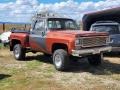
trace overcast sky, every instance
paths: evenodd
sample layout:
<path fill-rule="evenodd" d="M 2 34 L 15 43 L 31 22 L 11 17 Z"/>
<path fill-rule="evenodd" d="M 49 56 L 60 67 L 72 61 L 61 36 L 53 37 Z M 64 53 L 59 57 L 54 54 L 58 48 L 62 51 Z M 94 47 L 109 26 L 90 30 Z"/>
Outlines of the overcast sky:
<path fill-rule="evenodd" d="M 94 12 L 92 11 L 97 11 L 109 8 L 118 7 L 120 6 L 120 0 L 0 0 L 0 21 L 5 22 L 30 22 L 31 18 L 31 17 L 34 13 L 38 11 L 42 11 L 46 10 L 55 12 L 64 13 L 70 16 L 75 19 L 80 20 L 81 20 L 81 19 L 84 14 L 85 13 Z"/>

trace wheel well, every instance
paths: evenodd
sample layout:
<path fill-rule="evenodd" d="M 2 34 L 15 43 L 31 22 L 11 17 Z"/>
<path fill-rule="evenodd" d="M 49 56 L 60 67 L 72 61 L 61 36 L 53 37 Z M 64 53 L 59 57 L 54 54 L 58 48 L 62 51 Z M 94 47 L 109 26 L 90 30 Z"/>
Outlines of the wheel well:
<path fill-rule="evenodd" d="M 10 51 L 14 51 L 13 50 L 14 45 L 19 44 L 20 44 L 22 43 L 18 40 L 12 40 L 11 43 L 10 47 Z"/>
<path fill-rule="evenodd" d="M 63 49 L 67 51 L 68 51 L 68 48 L 66 44 L 56 43 L 52 45 L 52 54 L 55 50 L 59 49 Z"/>

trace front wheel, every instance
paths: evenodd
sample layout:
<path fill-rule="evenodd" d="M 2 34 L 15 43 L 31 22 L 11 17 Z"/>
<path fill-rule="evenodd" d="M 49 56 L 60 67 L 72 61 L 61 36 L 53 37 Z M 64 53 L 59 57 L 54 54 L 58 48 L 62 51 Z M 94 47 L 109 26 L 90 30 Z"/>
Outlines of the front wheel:
<path fill-rule="evenodd" d="M 13 49 L 13 53 L 16 60 L 21 60 L 25 59 L 25 49 L 22 48 L 21 44 L 16 44 Z"/>
<path fill-rule="evenodd" d="M 60 71 L 64 71 L 68 69 L 69 67 L 70 61 L 69 60 L 69 56 L 66 50 L 60 49 L 56 50 L 55 50 L 53 54 L 53 63 L 56 69 Z"/>
<path fill-rule="evenodd" d="M 88 56 L 88 60 L 89 64 L 96 66 L 101 64 L 101 63 L 103 59 L 103 54 L 98 54 L 94 55 Z"/>

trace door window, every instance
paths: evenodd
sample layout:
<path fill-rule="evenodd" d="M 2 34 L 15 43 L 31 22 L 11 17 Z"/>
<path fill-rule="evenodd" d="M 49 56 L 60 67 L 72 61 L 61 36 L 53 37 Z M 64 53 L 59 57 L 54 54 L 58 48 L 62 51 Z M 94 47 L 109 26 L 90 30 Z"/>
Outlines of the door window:
<path fill-rule="evenodd" d="M 44 31 L 45 27 L 45 24 L 43 20 L 40 20 L 36 22 L 34 29 L 36 31 Z"/>
<path fill-rule="evenodd" d="M 45 36 L 46 32 L 45 28 L 45 24 L 44 20 L 40 20 L 36 22 L 34 27 L 33 31 L 37 33 L 35 34 L 38 34 L 42 36 Z"/>

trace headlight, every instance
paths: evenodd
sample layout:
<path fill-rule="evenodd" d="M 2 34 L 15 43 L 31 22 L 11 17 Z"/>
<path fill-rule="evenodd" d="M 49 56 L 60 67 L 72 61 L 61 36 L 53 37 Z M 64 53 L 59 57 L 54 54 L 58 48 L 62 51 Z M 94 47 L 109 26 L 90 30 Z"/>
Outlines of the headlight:
<path fill-rule="evenodd" d="M 76 39 L 75 41 L 75 45 L 81 45 L 81 39 Z"/>

